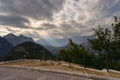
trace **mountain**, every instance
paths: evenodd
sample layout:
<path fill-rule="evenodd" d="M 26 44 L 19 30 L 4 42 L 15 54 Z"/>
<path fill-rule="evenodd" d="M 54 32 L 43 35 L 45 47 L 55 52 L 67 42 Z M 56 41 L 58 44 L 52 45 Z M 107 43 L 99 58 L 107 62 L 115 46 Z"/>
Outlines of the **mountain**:
<path fill-rule="evenodd" d="M 28 59 L 52 59 L 50 58 L 54 56 L 46 49 L 42 46 L 33 42 L 26 42 L 21 44 L 20 44 L 16 46 L 8 53 L 6 57 L 7 57 L 8 60 L 19 59 L 24 58 L 24 57 Z"/>
<path fill-rule="evenodd" d="M 0 57 L 5 56 L 13 47 L 14 46 L 5 39 L 1 37 L 0 38 Z"/>
<path fill-rule="evenodd" d="M 87 40 L 90 39 L 94 39 L 96 37 L 92 35 L 90 36 L 77 36 L 70 38 L 72 39 L 74 43 L 79 44 L 83 44 L 89 41 Z"/>
<path fill-rule="evenodd" d="M 27 42 L 29 41 L 34 42 L 34 40 L 32 38 L 21 35 L 17 36 L 11 33 L 5 36 L 3 37 L 10 42 L 13 46 L 15 46 L 22 43 Z"/>
<path fill-rule="evenodd" d="M 35 42 L 41 45 L 50 46 L 50 43 L 46 42 L 48 41 L 44 39 L 40 39 Z"/>
<path fill-rule="evenodd" d="M 70 38 L 66 39 L 68 38 L 64 38 L 60 39 L 54 39 L 54 42 L 48 42 L 48 41 L 44 39 L 40 39 L 35 42 L 39 44 L 40 44 L 46 48 L 48 50 L 54 55 L 57 56 L 60 49 L 65 49 L 69 46 L 69 42 L 68 39 Z M 77 44 L 81 44 L 87 48 L 88 49 L 90 49 L 90 42 L 89 44 L 88 39 L 93 39 L 96 37 L 94 36 L 75 36 L 71 38 L 73 42 Z M 55 45 L 56 42 L 58 45 Z M 51 44 L 50 45 L 50 43 L 51 43 Z"/>
<path fill-rule="evenodd" d="M 77 44 L 82 44 L 87 42 L 87 39 L 94 39 L 96 37 L 94 36 L 73 36 L 75 37 L 67 38 L 57 39 L 53 39 L 53 41 L 49 41 L 46 39 L 40 39 L 35 42 L 44 46 L 51 46 L 58 47 L 62 47 L 67 45 L 69 41 L 67 40 L 72 39 L 73 42 Z"/>
<path fill-rule="evenodd" d="M 44 46 L 47 50 L 51 52 L 54 56 L 58 56 L 59 50 L 61 49 L 65 49 L 66 47 L 67 46 L 59 47 L 48 46 Z"/>
<path fill-rule="evenodd" d="M 40 44 L 44 46 L 48 46 L 59 47 L 64 46 L 68 41 L 68 39 L 66 38 L 62 39 L 55 39 L 51 40 L 47 39 L 39 39 L 35 42 L 39 44 Z"/>

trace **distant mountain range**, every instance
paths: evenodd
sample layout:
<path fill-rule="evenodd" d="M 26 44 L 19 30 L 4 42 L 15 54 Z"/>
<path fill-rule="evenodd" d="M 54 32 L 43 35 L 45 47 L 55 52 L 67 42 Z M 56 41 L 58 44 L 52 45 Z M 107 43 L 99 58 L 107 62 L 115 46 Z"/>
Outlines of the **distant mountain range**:
<path fill-rule="evenodd" d="M 32 38 L 21 35 L 17 36 L 11 33 L 3 37 L 4 38 L 7 40 L 9 41 L 7 42 L 9 42 L 14 46 L 15 46 L 22 43 L 27 42 L 29 41 L 34 42 L 34 40 Z"/>
<path fill-rule="evenodd" d="M 35 42 L 39 44 L 40 44 L 50 51 L 52 54 L 57 55 L 60 49 L 64 49 L 68 47 L 69 45 L 69 41 L 68 40 L 70 39 L 64 38 L 60 39 L 54 39 L 55 42 L 54 42 L 50 44 L 50 42 L 46 42 L 48 41 L 44 39 L 40 39 Z M 81 44 L 87 48 L 88 49 L 90 49 L 90 42 L 89 44 L 88 39 L 93 39 L 96 37 L 94 36 L 75 36 L 77 37 L 73 37 L 71 38 L 73 42 L 77 44 Z M 59 44 L 59 46 L 56 46 L 55 43 Z M 52 44 L 54 45 L 51 45 Z"/>
<path fill-rule="evenodd" d="M 3 56 L 4 56 L 10 52 L 9 54 L 11 55 L 15 54 L 13 55 L 16 55 L 16 52 L 15 51 L 19 49 L 20 49 L 19 52 L 20 52 L 21 49 L 21 51 L 22 53 L 29 52 L 30 54 L 30 51 L 27 51 L 28 47 L 31 51 L 32 52 L 32 50 L 36 50 L 36 52 L 37 52 L 42 53 L 39 51 L 40 49 L 45 50 L 45 53 L 52 53 L 53 55 L 57 55 L 59 51 L 59 50 L 64 48 L 64 49 L 68 47 L 68 38 L 57 39 L 53 39 L 53 41 L 46 40 L 44 39 L 40 39 L 35 42 L 32 38 L 24 36 L 25 35 L 21 35 L 17 36 L 11 33 L 3 37 L 0 37 L 0 57 Z M 78 44 L 82 44 L 88 48 L 90 47 L 90 45 L 87 40 L 88 39 L 93 39 L 96 37 L 92 36 L 78 36 L 70 38 L 72 39 L 74 43 Z M 28 46 L 24 46 L 26 47 L 24 49 L 19 47 L 21 47 L 22 46 L 27 44 Z M 33 48 L 32 46 L 34 46 L 36 45 L 38 46 Z M 30 44 L 29 46 L 27 42 L 31 43 Z M 35 52 L 35 51 L 33 51 L 34 54 Z M 40 46 L 42 45 L 43 47 Z"/>
<path fill-rule="evenodd" d="M 60 49 L 64 49 L 68 47 L 67 46 L 59 47 L 48 46 L 44 46 L 44 48 L 45 48 L 51 52 L 54 56 L 58 56 L 59 51 Z"/>
<path fill-rule="evenodd" d="M 53 39 L 53 41 L 49 41 L 45 39 L 40 39 L 35 42 L 44 46 L 51 46 L 58 47 L 62 47 L 67 45 L 69 41 L 67 40 L 72 39 L 73 42 L 77 44 L 82 44 L 87 42 L 87 39 L 94 39 L 96 37 L 94 36 L 73 36 L 75 37 L 67 38 L 57 39 Z"/>

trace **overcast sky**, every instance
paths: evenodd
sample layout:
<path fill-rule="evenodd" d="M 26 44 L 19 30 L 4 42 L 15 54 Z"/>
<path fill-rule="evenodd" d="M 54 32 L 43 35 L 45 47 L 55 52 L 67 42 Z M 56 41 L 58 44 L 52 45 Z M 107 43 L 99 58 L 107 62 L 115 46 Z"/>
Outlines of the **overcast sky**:
<path fill-rule="evenodd" d="M 102 24 L 105 28 L 111 25 L 109 23 L 113 22 L 113 17 L 116 16 L 120 17 L 120 0 L 0 0 L 0 34 L 1 36 L 5 35 L 9 33 L 13 33 L 17 35 L 21 34 L 32 37 L 32 38 L 36 40 L 40 38 L 50 39 L 51 38 L 59 38 L 76 36 L 91 35 L 93 34 L 92 28 L 96 28 L 98 26 L 96 25 Z"/>

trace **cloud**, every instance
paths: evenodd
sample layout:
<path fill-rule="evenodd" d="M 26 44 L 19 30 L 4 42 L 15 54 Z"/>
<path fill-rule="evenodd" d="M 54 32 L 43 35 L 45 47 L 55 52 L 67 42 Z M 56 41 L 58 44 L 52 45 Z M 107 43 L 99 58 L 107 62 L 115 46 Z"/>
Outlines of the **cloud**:
<path fill-rule="evenodd" d="M 0 12 L 2 12 L 6 14 L 6 13 L 9 14 L 15 15 L 24 16 L 39 20 L 47 19 L 51 19 L 52 17 L 52 13 L 55 11 L 59 10 L 61 7 L 64 0 L 0 0 Z"/>
<path fill-rule="evenodd" d="M 35 29 L 40 30 L 47 30 L 51 29 L 56 28 L 56 25 L 49 23 L 44 23 L 41 25 L 42 26 Z"/>
<path fill-rule="evenodd" d="M 49 37 L 56 38 L 70 37 L 74 36 L 85 35 L 92 35 L 93 31 L 92 32 L 92 28 L 96 28 L 97 25 L 102 24 L 102 26 L 106 28 L 111 28 L 109 27 L 110 25 L 108 24 L 112 23 L 114 15 L 119 17 L 120 13 L 120 0 L 0 0 L 0 23 L 3 24 L 4 29 L 3 30 L 6 30 L 7 29 L 9 32 L 13 32 L 17 34 L 24 34 L 32 37 L 35 39 L 42 37 L 45 38 Z M 14 28 L 10 27 L 8 26 L 14 26 Z M 5 24 L 7 26 L 6 29 L 5 28 Z M 16 27 L 18 28 L 19 26 L 19 29 L 16 29 Z M 20 29 L 21 27 L 22 29 L 22 30 Z"/>
<path fill-rule="evenodd" d="M 79 1 L 73 0 L 66 0 L 66 3 L 65 1 L 64 6 L 62 10 L 55 14 L 54 15 L 54 21 L 58 21 L 61 26 L 61 30 L 62 28 L 66 34 L 66 35 L 70 35 L 72 36 L 77 34 L 82 35 L 91 35 L 92 33 L 92 28 L 96 28 L 96 26 L 100 24 L 104 26 L 108 25 L 107 27 L 104 28 L 109 28 L 108 26 L 110 26 L 109 24 L 113 21 L 112 20 L 116 13 L 118 14 L 120 11 L 120 5 L 117 4 L 120 4 L 120 0 L 103 0 L 105 1 L 97 0 L 77 0 Z"/>
<path fill-rule="evenodd" d="M 30 23 L 29 20 L 25 19 L 27 18 L 16 16 L 10 16 L 6 15 L 8 16 L 2 15 L 0 15 L 0 25 L 5 25 L 14 27 L 27 28 L 29 27 L 25 24 L 29 24 Z"/>

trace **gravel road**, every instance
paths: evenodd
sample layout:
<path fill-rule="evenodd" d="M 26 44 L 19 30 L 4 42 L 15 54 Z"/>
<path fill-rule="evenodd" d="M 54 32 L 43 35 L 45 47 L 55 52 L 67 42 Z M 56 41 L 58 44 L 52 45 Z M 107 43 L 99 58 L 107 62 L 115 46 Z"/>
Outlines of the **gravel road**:
<path fill-rule="evenodd" d="M 8 68 L 0 67 L 0 80 L 90 80 L 90 79 L 78 77 L 65 75 L 52 73 L 48 72 L 37 71 L 33 70 L 26 69 L 12 68 Z"/>

